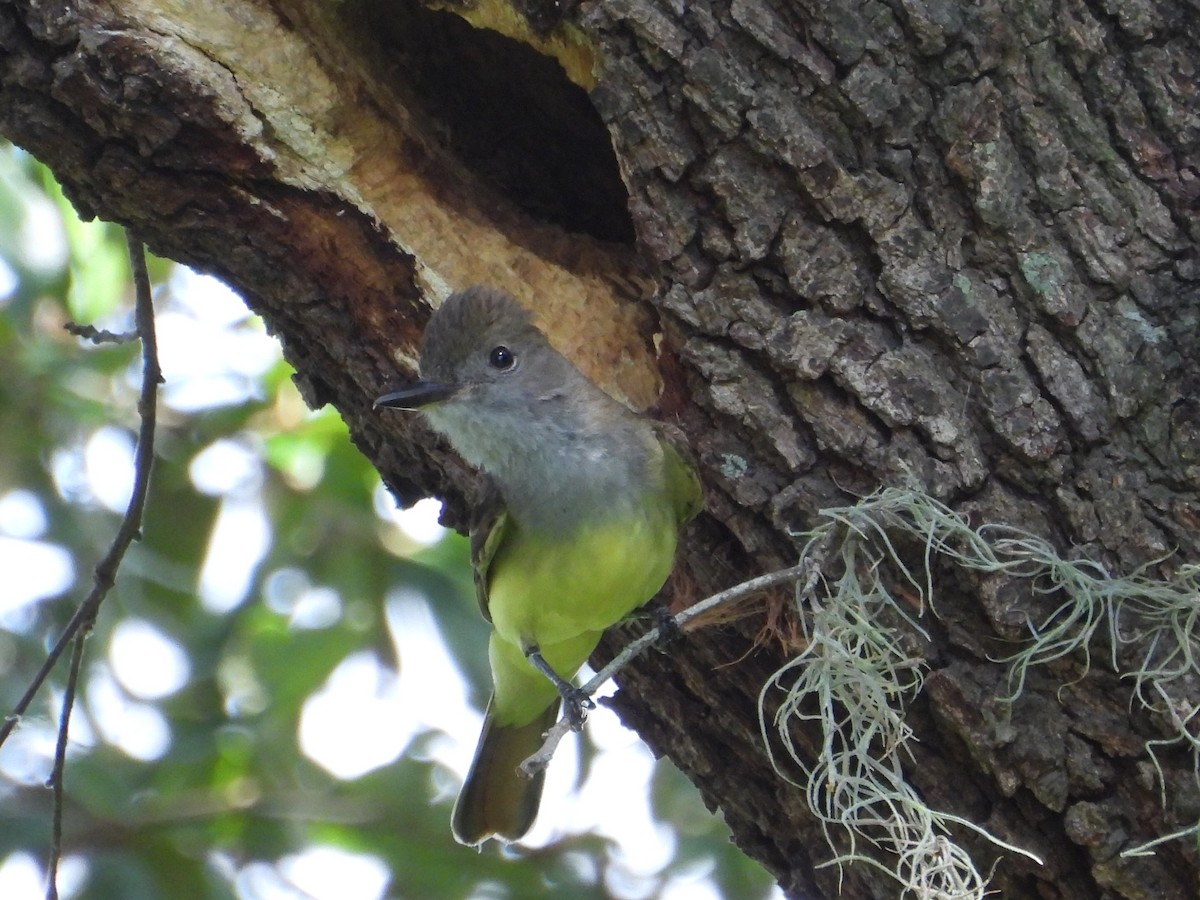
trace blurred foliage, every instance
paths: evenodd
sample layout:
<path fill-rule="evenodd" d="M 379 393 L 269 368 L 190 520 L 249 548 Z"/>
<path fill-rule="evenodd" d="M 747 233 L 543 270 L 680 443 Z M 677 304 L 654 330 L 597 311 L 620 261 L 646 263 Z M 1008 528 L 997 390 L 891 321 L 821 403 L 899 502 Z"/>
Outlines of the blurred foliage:
<path fill-rule="evenodd" d="M 367 653 L 385 672 L 405 669 L 387 612 L 399 589 L 429 599 L 443 636 L 469 679 L 472 703 L 486 700 L 485 629 L 471 595 L 466 543 L 455 535 L 422 549 L 380 511 L 378 476 L 351 445 L 334 410 L 306 411 L 278 354 L 259 370 L 175 375 L 225 387 L 207 402 L 172 400 L 178 347 L 168 334 L 162 349 L 165 372 L 156 463 L 142 541 L 130 553 L 89 641 L 66 776 L 64 895 L 85 899 L 309 897 L 291 882 L 295 861 L 314 846 L 375 858 L 384 871 L 373 897 L 644 897 L 661 895 L 669 882 L 691 884 L 671 896 L 766 897 L 769 877 L 730 845 L 724 824 L 704 810 L 693 788 L 669 765 L 658 765 L 651 806 L 676 834 L 674 856 L 650 877 L 621 877 L 612 842 L 598 835 L 570 834 L 537 850 L 475 853 L 453 843 L 447 823 L 457 779 L 435 758 L 440 734 L 426 727 L 398 760 L 342 781 L 305 755 L 297 733 L 304 705 L 348 658 Z M 20 150 L 0 146 L 0 350 L 11 369 L 0 383 L 0 526 L 9 596 L 0 595 L 0 706 L 10 710 L 90 582 L 90 570 L 118 527 L 120 487 L 130 474 L 110 459 L 112 447 L 132 448 L 140 374 L 137 343 L 95 345 L 69 336 L 63 326 L 71 320 L 118 332 L 131 330 L 131 292 L 123 233 L 111 225 L 79 222 L 47 172 Z M 65 660 L 0 755 L 0 874 L 24 852 L 42 864 L 49 846 L 51 795 L 47 788 Z M 137 692 L 121 680 L 116 642 L 124 622 L 150 626 L 186 663 L 178 688 Z M 262 551 L 224 561 L 214 535 L 226 513 L 239 510 L 268 523 Z M 169 315 L 187 316 L 174 264 L 152 259 L 161 336 Z M 266 342 L 261 325 L 244 313 L 225 322 L 226 338 Z M 199 464 L 215 448 L 232 452 L 224 468 Z M 57 548 L 59 564 L 32 572 L 41 551 Z M 582 741 L 584 776 L 597 751 Z"/>

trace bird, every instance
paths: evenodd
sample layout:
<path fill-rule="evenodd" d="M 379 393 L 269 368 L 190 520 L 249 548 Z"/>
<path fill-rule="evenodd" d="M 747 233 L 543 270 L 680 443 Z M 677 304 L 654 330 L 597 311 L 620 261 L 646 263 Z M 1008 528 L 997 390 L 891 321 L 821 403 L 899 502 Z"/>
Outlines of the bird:
<path fill-rule="evenodd" d="M 492 624 L 488 650 L 493 686 L 475 756 L 452 813 L 452 832 L 460 843 L 476 847 L 493 838 L 505 844 L 523 838 L 535 821 L 543 789 L 543 772 L 527 777 L 517 771 L 522 761 L 536 752 L 561 711 L 577 729 L 593 702 L 570 681 L 595 649 L 604 631 L 653 598 L 673 569 L 680 529 L 702 509 L 702 488 L 689 453 L 673 430 L 633 412 L 604 392 L 552 346 L 529 312 L 507 293 L 479 285 L 449 295 L 431 317 L 423 335 L 419 356 L 419 382 L 377 397 L 375 407 L 418 410 L 466 461 L 484 473 L 486 488 L 471 517 L 470 542 L 476 594 L 484 618 Z"/>

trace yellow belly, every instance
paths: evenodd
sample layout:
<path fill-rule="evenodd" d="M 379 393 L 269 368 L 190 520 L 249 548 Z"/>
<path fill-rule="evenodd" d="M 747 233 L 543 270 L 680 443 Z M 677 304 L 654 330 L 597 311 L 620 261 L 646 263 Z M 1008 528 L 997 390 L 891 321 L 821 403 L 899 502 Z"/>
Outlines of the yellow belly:
<path fill-rule="evenodd" d="M 662 585 L 671 569 L 676 543 L 676 525 L 668 510 L 657 512 L 649 510 L 625 522 L 584 527 L 562 535 L 530 535 L 512 523 L 490 567 L 489 612 L 497 633 L 505 640 L 520 647 L 555 644 L 591 631 L 602 631 L 650 599 Z"/>
<path fill-rule="evenodd" d="M 669 509 L 656 514 L 652 510 L 620 524 L 606 523 L 552 536 L 530 535 L 510 524 L 490 568 L 489 611 L 495 629 L 489 650 L 495 689 L 493 713 L 502 724 L 522 724 L 533 720 L 553 701 L 557 693 L 549 681 L 528 664 L 523 652 L 535 645 L 559 676 L 569 681 L 593 651 L 603 631 L 652 598 L 671 571 L 677 536 L 675 521 Z"/>

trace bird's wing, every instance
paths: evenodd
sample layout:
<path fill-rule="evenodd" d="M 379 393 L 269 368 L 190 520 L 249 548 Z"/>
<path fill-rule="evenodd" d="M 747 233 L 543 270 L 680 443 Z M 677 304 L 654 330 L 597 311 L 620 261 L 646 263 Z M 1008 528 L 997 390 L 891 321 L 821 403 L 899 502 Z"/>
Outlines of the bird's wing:
<path fill-rule="evenodd" d="M 682 431 L 674 425 L 662 422 L 654 422 L 653 427 L 664 455 L 664 468 L 668 496 L 675 512 L 677 523 L 681 526 L 698 514 L 703 507 L 703 494 L 694 456 Z"/>
<path fill-rule="evenodd" d="M 489 610 L 489 569 L 496 552 L 502 541 L 507 524 L 507 512 L 502 498 L 494 482 L 485 476 L 474 510 L 470 527 L 470 549 L 477 599 L 482 614 L 487 621 L 491 621 Z"/>

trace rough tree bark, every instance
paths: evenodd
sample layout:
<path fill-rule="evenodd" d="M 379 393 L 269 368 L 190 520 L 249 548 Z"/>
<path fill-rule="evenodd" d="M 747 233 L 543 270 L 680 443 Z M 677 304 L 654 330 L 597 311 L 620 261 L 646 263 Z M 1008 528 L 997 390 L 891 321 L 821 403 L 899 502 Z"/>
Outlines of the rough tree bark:
<path fill-rule="evenodd" d="M 460 518 L 471 477 L 418 423 L 372 415 L 369 398 L 407 374 L 431 296 L 477 281 L 504 287 L 535 308 L 554 338 L 614 393 L 682 424 L 702 459 L 708 512 L 687 536 L 675 604 L 795 559 L 795 530 L 882 484 L 915 483 L 976 521 L 1015 524 L 1121 573 L 1155 560 L 1153 574 L 1200 558 L 1200 421 L 1197 384 L 1200 9 L 1193 0 L 933 0 L 527 3 L 440 3 L 513 39 L 412 2 L 283 0 L 51 0 L 0 3 L 0 131 L 50 165 L 80 210 L 125 224 L 156 251 L 226 278 L 279 336 L 309 403 L 337 405 L 357 442 L 403 501 L 436 491 Z M 1163 749 L 1166 809 L 1142 745 L 1169 732 L 1160 716 L 1131 712 L 1127 687 L 1098 665 L 1079 682 L 1080 659 L 1035 669 L 1003 728 L 1004 656 L 1051 607 L 1025 586 L 944 575 L 938 618 L 929 620 L 926 691 L 908 714 L 921 742 L 909 776 L 932 806 L 962 815 L 1041 855 L 1044 867 L 1006 855 L 992 881 L 1005 897 L 1192 897 L 1200 864 L 1194 839 L 1166 844 L 1151 858 L 1122 860 L 1119 850 L 1198 821 L 1200 801 L 1188 753 Z M 767 764 L 755 714 L 758 689 L 795 648 L 765 633 L 761 607 L 693 634 L 680 652 L 643 659 L 621 679 L 618 709 L 656 751 L 669 755 L 724 814 L 739 844 L 797 897 L 838 893 L 837 872 L 813 868 L 830 855 L 800 793 L 785 786 Z M 839 886 L 846 897 L 894 896 L 895 884 L 859 866 Z M 957 834 L 985 869 L 997 852 L 967 833 Z"/>

